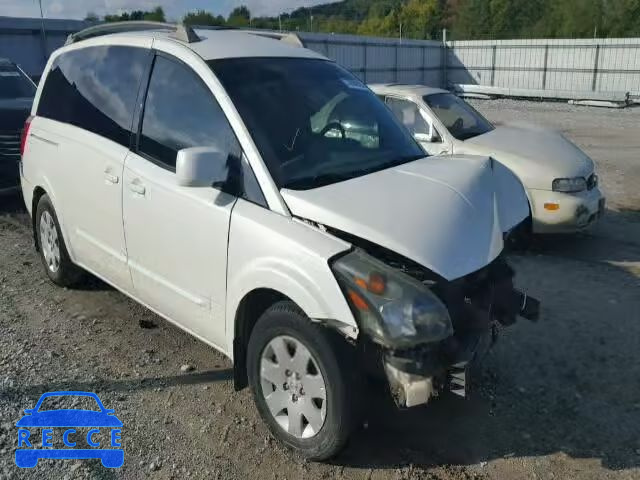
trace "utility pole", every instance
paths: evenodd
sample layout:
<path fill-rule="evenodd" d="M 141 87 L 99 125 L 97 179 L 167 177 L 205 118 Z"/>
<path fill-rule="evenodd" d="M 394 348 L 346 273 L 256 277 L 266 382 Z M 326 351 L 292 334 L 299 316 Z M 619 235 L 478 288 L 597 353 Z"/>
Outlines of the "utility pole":
<path fill-rule="evenodd" d="M 442 30 L 442 55 L 441 59 L 442 69 L 442 84 L 443 88 L 448 89 L 448 53 L 447 34 L 447 30 L 446 28 Z"/>
<path fill-rule="evenodd" d="M 282 28 L 282 15 L 280 14 L 278 15 L 279 23 L 279 30 L 282 34 L 283 29 Z"/>

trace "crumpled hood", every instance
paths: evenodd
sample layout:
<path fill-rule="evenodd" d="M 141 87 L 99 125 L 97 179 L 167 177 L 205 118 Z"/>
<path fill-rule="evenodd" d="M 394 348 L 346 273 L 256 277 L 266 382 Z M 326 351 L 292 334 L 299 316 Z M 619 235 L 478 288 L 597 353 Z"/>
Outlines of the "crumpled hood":
<path fill-rule="evenodd" d="M 294 215 L 311 220 L 365 239 L 406 257 L 428 268 L 449 281 L 478 270 L 494 260 L 503 249 L 503 234 L 524 220 L 529 214 L 528 203 L 521 183 L 508 169 L 488 158 L 450 156 L 427 158 L 335 184 L 304 191 L 282 189 L 283 198 Z"/>
<path fill-rule="evenodd" d="M 581 176 L 586 178 L 594 172 L 594 162 L 581 150 L 560 133 L 555 131 L 523 123 L 514 123 L 508 125 L 498 126 L 491 132 L 460 142 L 460 148 L 456 148 L 456 153 L 462 153 L 472 155 L 485 155 L 493 157 L 514 171 L 527 187 L 550 190 L 553 179 L 575 177 Z"/>

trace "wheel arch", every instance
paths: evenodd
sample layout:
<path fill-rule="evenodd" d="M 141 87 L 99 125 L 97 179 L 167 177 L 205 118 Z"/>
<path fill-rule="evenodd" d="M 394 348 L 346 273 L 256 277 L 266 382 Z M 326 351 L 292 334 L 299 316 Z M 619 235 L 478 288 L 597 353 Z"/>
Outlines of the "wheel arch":
<path fill-rule="evenodd" d="M 281 301 L 289 301 L 296 303 L 287 296 L 276 290 L 268 288 L 255 288 L 249 292 L 241 299 L 235 314 L 234 321 L 233 348 L 233 373 L 234 387 L 236 391 L 241 390 L 248 386 L 246 358 L 248 342 L 254 327 L 261 315 L 271 306 Z"/>
<path fill-rule="evenodd" d="M 31 206 L 32 216 L 31 214 L 32 231 L 35 249 L 39 252 L 40 247 L 36 230 L 37 228 L 36 223 L 37 211 L 37 207 L 41 197 L 48 193 L 40 186 L 36 186 L 33 191 Z"/>
<path fill-rule="evenodd" d="M 248 384 L 246 359 L 247 355 L 247 348 L 251 334 L 258 320 L 269 308 L 279 302 L 288 301 L 295 305 L 308 317 L 309 321 L 323 325 L 331 329 L 343 337 L 355 340 L 357 336 L 357 329 L 340 321 L 329 319 L 317 319 L 310 317 L 304 303 L 297 300 L 296 295 L 286 294 L 276 289 L 265 287 L 259 287 L 253 289 L 244 295 L 235 310 L 233 329 L 233 369 L 234 387 L 236 391 L 244 389 Z"/>
<path fill-rule="evenodd" d="M 75 257 L 72 244 L 67 231 L 64 213 L 58 208 L 59 206 L 56 200 L 56 196 L 45 177 L 44 182 L 38 184 L 34 187 L 31 202 L 31 217 L 35 247 L 38 252 L 40 247 L 38 243 L 36 230 L 37 212 L 37 207 L 42 196 L 47 195 L 53 206 L 55 213 L 67 251 L 72 261 L 75 261 Z"/>

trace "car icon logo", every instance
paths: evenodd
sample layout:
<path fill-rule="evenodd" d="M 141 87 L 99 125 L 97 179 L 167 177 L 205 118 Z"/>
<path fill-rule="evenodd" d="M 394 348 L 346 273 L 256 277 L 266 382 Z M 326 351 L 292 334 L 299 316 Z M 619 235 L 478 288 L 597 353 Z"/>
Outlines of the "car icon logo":
<path fill-rule="evenodd" d="M 18 428 L 18 448 L 15 452 L 15 464 L 21 468 L 34 468 L 40 459 L 100 459 L 103 466 L 109 468 L 120 468 L 124 462 L 124 452 L 121 445 L 121 428 L 123 424 L 115 415 L 115 410 L 106 409 L 99 398 L 95 393 L 75 391 L 47 392 L 42 395 L 33 409 L 25 409 L 25 415 L 15 424 Z M 94 399 L 99 410 L 75 409 L 75 408 L 47 410 L 41 409 L 43 402 L 50 397 L 75 397 L 84 400 Z M 61 438 L 65 448 L 54 448 L 54 429 L 62 431 Z M 32 436 L 33 431 L 29 429 L 42 429 L 41 437 Z M 85 440 L 88 448 L 76 448 L 77 444 Z M 105 431 L 109 436 L 104 440 Z M 86 435 L 82 430 L 87 430 Z"/>

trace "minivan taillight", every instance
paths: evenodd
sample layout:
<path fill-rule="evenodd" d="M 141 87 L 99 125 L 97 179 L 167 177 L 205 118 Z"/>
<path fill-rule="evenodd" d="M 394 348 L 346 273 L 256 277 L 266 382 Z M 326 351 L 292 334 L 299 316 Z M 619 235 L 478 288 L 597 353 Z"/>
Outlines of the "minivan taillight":
<path fill-rule="evenodd" d="M 21 157 L 24 156 L 26 142 L 28 137 L 31 124 L 33 117 L 29 116 L 26 120 L 21 133 L 20 148 L 20 153 Z"/>

